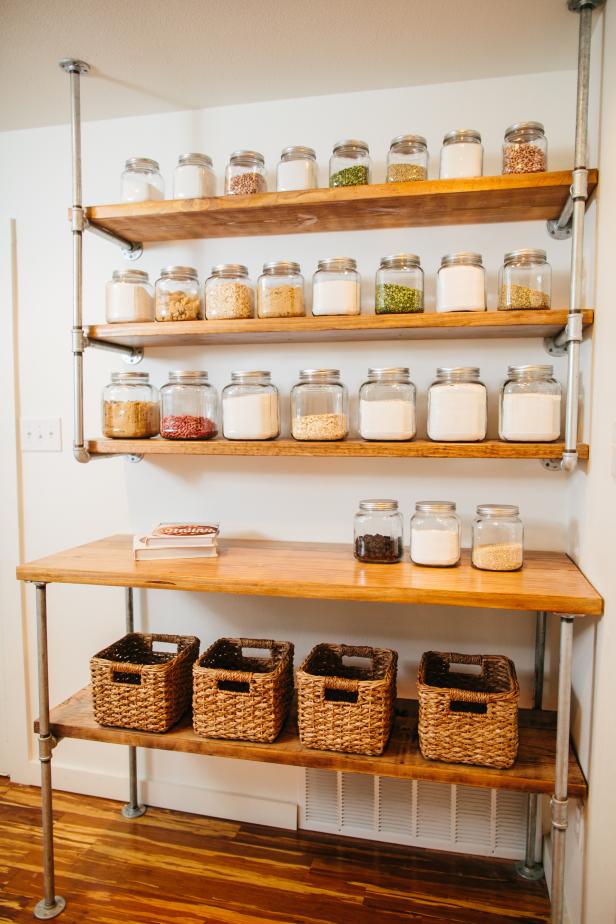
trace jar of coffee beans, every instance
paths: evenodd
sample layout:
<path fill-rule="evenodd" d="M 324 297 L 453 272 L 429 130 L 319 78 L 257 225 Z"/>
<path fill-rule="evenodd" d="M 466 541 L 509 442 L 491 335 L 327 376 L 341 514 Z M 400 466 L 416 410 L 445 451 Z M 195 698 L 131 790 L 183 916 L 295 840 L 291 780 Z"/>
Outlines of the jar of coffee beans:
<path fill-rule="evenodd" d="M 503 163 L 502 170 L 503 174 L 543 172 L 547 170 L 547 142 L 543 124 L 538 122 L 519 122 L 510 126 L 505 133 L 503 148 Z"/>
<path fill-rule="evenodd" d="M 393 563 L 401 561 L 403 554 L 403 520 L 398 508 L 398 501 L 389 499 L 360 500 L 359 509 L 354 518 L 354 555 L 359 561 L 369 563 Z"/>

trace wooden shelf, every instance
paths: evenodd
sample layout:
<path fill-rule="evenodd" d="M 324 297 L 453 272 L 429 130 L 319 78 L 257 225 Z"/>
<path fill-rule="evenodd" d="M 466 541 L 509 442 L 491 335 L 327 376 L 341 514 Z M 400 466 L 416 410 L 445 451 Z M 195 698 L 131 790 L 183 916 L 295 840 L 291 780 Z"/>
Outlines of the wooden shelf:
<path fill-rule="evenodd" d="M 428 339 L 522 338 L 554 336 L 567 325 L 567 309 L 548 310 L 429 313 L 403 316 L 366 314 L 353 317 L 311 317 L 280 319 L 252 319 L 229 321 L 203 321 L 129 323 L 93 325 L 86 329 L 88 338 L 134 347 L 156 347 L 213 344 L 317 342 L 330 341 L 362 341 Z M 593 323 L 594 313 L 591 308 L 583 311 L 583 323 L 586 328 Z"/>
<path fill-rule="evenodd" d="M 294 715 L 288 721 L 276 742 L 267 744 L 200 738 L 193 732 L 190 716 L 186 717 L 167 733 L 159 734 L 99 726 L 94 719 L 90 686 L 86 687 L 51 711 L 51 731 L 56 739 L 73 738 L 126 745 L 279 764 L 373 774 L 396 778 L 427 780 L 443 783 L 455 783 L 478 787 L 552 794 L 554 789 L 555 743 L 555 713 L 524 710 L 520 711 L 520 741 L 518 759 L 509 771 L 424 760 L 419 750 L 417 738 L 417 702 L 409 700 L 398 700 L 393 732 L 385 752 L 379 758 L 308 749 L 302 746 L 297 733 Z M 570 747 L 569 764 L 569 796 L 584 798 L 587 793 L 587 784 L 574 752 Z"/>
<path fill-rule="evenodd" d="M 64 551 L 17 567 L 17 579 L 34 582 L 83 584 L 300 598 L 444 605 L 530 611 L 545 610 L 554 612 L 599 616 L 603 611 L 603 600 L 573 562 L 565 554 L 554 552 L 530 552 L 526 554 L 524 567 L 518 572 L 500 573 L 480 571 L 471 566 L 468 552 L 464 552 L 460 565 L 454 568 L 418 567 L 408 560 L 392 565 L 364 565 L 354 559 L 351 545 L 230 539 L 220 541 L 218 559 L 134 562 L 132 555 L 132 536 L 117 535 Z"/>
<path fill-rule="evenodd" d="M 566 201 L 572 181 L 571 170 L 530 174 L 386 184 L 330 189 L 197 199 L 93 206 L 85 210 L 88 221 L 132 241 L 153 242 L 187 239 L 275 235 L 298 233 L 519 221 L 558 218 Z M 589 173 L 589 192 L 597 185 L 597 171 L 592 169 Z"/>

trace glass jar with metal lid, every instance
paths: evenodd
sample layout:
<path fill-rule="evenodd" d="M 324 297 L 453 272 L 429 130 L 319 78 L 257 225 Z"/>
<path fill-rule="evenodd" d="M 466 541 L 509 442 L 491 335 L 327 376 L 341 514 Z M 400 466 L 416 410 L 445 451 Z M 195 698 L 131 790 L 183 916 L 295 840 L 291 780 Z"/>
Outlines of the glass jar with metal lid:
<path fill-rule="evenodd" d="M 559 439 L 561 427 L 561 386 L 553 376 L 553 366 L 548 364 L 509 366 L 507 379 L 501 388 L 499 407 L 499 436 L 501 440 L 523 442 L 552 442 Z"/>
<path fill-rule="evenodd" d="M 164 182 L 158 162 L 152 159 L 143 157 L 137 157 L 126 160 L 121 179 L 121 201 L 126 202 L 135 202 L 164 199 Z"/>
<path fill-rule="evenodd" d="M 485 272 L 480 253 L 462 251 L 443 256 L 437 275 L 436 312 L 461 311 L 486 311 Z"/>
<path fill-rule="evenodd" d="M 360 140 L 350 139 L 337 142 L 334 146 L 329 165 L 329 187 L 365 185 L 370 183 L 371 163 L 368 144 Z"/>
<path fill-rule="evenodd" d="M 106 307 L 106 319 L 108 323 L 137 322 L 144 322 L 153 321 L 155 317 L 154 296 L 154 290 L 149 281 L 148 272 L 132 269 L 115 270 L 112 275 L 112 279 L 107 282 L 105 295 Z"/>
<path fill-rule="evenodd" d="M 428 416 L 427 431 L 429 439 L 436 441 L 479 441 L 485 439 L 487 424 L 487 389 L 480 379 L 480 370 L 476 367 L 442 367 L 436 369 L 436 379 L 428 389 Z"/>
<path fill-rule="evenodd" d="M 547 170 L 547 142 L 543 124 L 539 122 L 520 122 L 512 125 L 505 132 L 503 147 L 503 163 L 502 170 L 503 174 L 541 172 Z"/>
<path fill-rule="evenodd" d="M 277 191 L 285 191 L 311 189 L 318 186 L 317 175 L 316 152 L 311 147 L 297 146 L 289 146 L 282 150 L 280 160 L 277 167 Z"/>
<path fill-rule="evenodd" d="M 223 435 L 227 440 L 269 440 L 278 437 L 280 429 L 279 397 L 277 388 L 271 383 L 271 375 L 269 371 L 233 371 L 231 375 L 231 383 L 222 390 L 222 403 Z"/>
<path fill-rule="evenodd" d="M 484 504 L 477 507 L 477 518 L 473 521 L 472 536 L 472 565 L 478 569 L 493 571 L 514 571 L 522 568 L 524 553 L 524 530 L 517 506 L 504 504 Z"/>
<path fill-rule="evenodd" d="M 354 518 L 354 550 L 355 558 L 362 562 L 371 563 L 395 563 L 401 561 L 403 554 L 403 520 L 396 500 L 382 499 L 360 500 L 359 509 Z"/>
<path fill-rule="evenodd" d="M 208 373 L 204 371 L 186 371 L 182 370 L 169 372 L 169 381 L 161 389 L 160 397 L 161 411 L 160 433 L 163 438 L 173 440 L 204 440 L 216 437 L 218 430 L 218 400 L 216 390 L 208 381 Z"/>
<path fill-rule="evenodd" d="M 312 312 L 314 316 L 345 315 L 359 315 L 361 310 L 360 295 L 360 276 L 357 270 L 357 264 L 354 259 L 346 257 L 333 257 L 318 261 L 317 271 L 313 274 L 312 297 Z"/>
<path fill-rule="evenodd" d="M 426 140 L 423 136 L 411 134 L 397 136 L 391 141 L 387 161 L 387 174 L 386 178 L 388 182 L 400 182 L 426 180 L 428 176 L 428 153 Z"/>
<path fill-rule="evenodd" d="M 155 305 L 157 321 L 189 321 L 202 318 L 202 311 L 201 294 L 197 270 L 191 267 L 178 265 L 172 265 L 162 269 L 160 276 L 155 285 Z"/>
<path fill-rule="evenodd" d="M 304 297 L 304 281 L 299 263 L 291 261 L 272 261 L 264 264 L 262 273 L 257 282 L 257 313 L 259 318 L 286 318 L 304 316 L 305 312 Z"/>
<path fill-rule="evenodd" d="M 420 258 L 414 254 L 394 254 L 382 258 L 375 279 L 375 314 L 392 314 L 421 313 L 424 309 L 424 274 L 420 264 Z"/>
<path fill-rule="evenodd" d="M 245 319 L 254 317 L 254 289 L 248 275 L 248 270 L 246 266 L 239 264 L 220 264 L 212 267 L 211 274 L 205 282 L 205 312 L 207 320 Z"/>
<path fill-rule="evenodd" d="M 499 271 L 498 289 L 499 291 L 498 310 L 549 309 L 551 304 L 551 268 L 546 259 L 546 251 L 541 249 L 521 249 L 504 254 L 504 264 Z"/>
<path fill-rule="evenodd" d="M 333 441 L 343 439 L 347 436 L 349 427 L 348 416 L 348 396 L 346 388 L 340 378 L 340 371 L 336 369 L 305 369 L 300 371 L 299 381 L 291 390 L 291 424 L 292 436 L 297 440 Z"/>
<path fill-rule="evenodd" d="M 450 179 L 483 176 L 483 146 L 480 132 L 472 129 L 458 129 L 449 132 L 444 136 L 440 157 L 440 171 L 439 175 L 441 179 Z"/>
<path fill-rule="evenodd" d="M 103 390 L 102 403 L 102 425 L 103 435 L 108 438 L 140 439 L 157 436 L 159 431 L 159 399 L 157 389 L 149 383 L 149 373 L 129 371 L 125 372 L 112 372 L 111 381 Z"/>
<path fill-rule="evenodd" d="M 455 566 L 460 558 L 460 537 L 461 527 L 460 520 L 456 513 L 456 504 L 452 502 L 438 501 L 416 502 L 415 511 L 410 522 L 410 558 L 416 565 L 443 567 Z"/>
<path fill-rule="evenodd" d="M 361 385 L 359 392 L 359 433 L 362 438 L 368 440 L 401 441 L 413 439 L 416 433 L 416 387 L 411 381 L 408 367 L 392 367 L 388 368 L 368 368 L 368 380 Z"/>
<path fill-rule="evenodd" d="M 216 183 L 212 160 L 208 155 L 197 153 L 180 154 L 174 174 L 174 199 L 183 199 L 211 197 L 216 195 Z"/>
<path fill-rule="evenodd" d="M 232 153 L 225 174 L 225 195 L 247 195 L 266 192 L 267 187 L 265 172 L 265 161 L 263 155 L 259 152 L 247 150 L 237 150 Z"/>

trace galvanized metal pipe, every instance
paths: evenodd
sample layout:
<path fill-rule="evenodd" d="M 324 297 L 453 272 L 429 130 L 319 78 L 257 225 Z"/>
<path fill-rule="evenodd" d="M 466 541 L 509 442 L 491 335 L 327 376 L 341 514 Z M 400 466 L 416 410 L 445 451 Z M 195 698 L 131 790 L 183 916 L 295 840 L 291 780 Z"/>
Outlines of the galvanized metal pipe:
<path fill-rule="evenodd" d="M 122 815 L 126 818 L 131 819 L 140 817 L 146 812 L 146 807 L 139 804 L 138 787 L 137 764 L 137 754 L 136 747 L 129 745 L 128 750 L 129 778 L 129 803 L 122 808 Z M 125 588 L 125 626 L 127 634 L 134 632 L 134 599 L 132 586 Z"/>
<path fill-rule="evenodd" d="M 555 787 L 552 802 L 552 869 L 551 892 L 551 924 L 564 924 L 564 884 L 566 833 L 568 822 L 568 777 L 570 721 L 573 624 L 574 617 L 570 615 L 562 615 L 560 619 L 560 654 L 556 746 Z"/>
<path fill-rule="evenodd" d="M 123 355 L 126 359 L 126 361 L 135 364 L 141 361 L 143 357 L 143 349 L 139 347 L 133 347 L 101 339 L 93 338 L 87 338 L 87 342 L 88 346 L 97 348 L 106 351 L 117 353 Z"/>
<path fill-rule="evenodd" d="M 536 615 L 535 638 L 535 657 L 534 680 L 533 708 L 538 710 L 542 709 L 544 682 L 547 615 L 547 611 L 538 611 Z"/>

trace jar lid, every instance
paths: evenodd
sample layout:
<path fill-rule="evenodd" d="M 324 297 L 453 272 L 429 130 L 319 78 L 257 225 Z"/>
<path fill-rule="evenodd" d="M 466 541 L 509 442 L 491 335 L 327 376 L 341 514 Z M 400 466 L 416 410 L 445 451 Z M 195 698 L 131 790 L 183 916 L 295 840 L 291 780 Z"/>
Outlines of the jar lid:
<path fill-rule="evenodd" d="M 359 501 L 359 506 L 360 510 L 375 512 L 398 511 L 398 500 L 388 499 L 368 499 Z"/>
<path fill-rule="evenodd" d="M 531 263 L 538 262 L 546 262 L 547 256 L 546 251 L 542 249 L 520 249 L 506 253 L 504 257 L 504 261 L 505 265 L 517 262 Z"/>
<path fill-rule="evenodd" d="M 448 145 L 454 143 L 477 143 L 481 144 L 481 135 L 479 131 L 472 129 L 457 129 L 446 133 L 443 139 L 443 145 Z"/>
<path fill-rule="evenodd" d="M 206 383 L 208 380 L 208 372 L 201 370 L 175 370 L 169 372 L 169 383 L 195 384 Z"/>
<path fill-rule="evenodd" d="M 114 270 L 112 274 L 112 281 L 117 282 L 134 282 L 138 283 L 145 282 L 145 283 L 149 282 L 149 277 L 147 272 L 134 269 L 122 269 L 120 270 Z"/>
<path fill-rule="evenodd" d="M 402 253 L 400 254 L 392 254 L 381 258 L 380 268 L 402 269 L 411 267 L 415 268 L 420 266 L 420 258 L 418 255 L 409 253 Z"/>
<path fill-rule="evenodd" d="M 409 148 L 411 152 L 417 148 L 427 148 L 427 142 L 425 137 L 415 134 L 405 134 L 394 137 L 390 144 L 390 150 Z"/>
<path fill-rule="evenodd" d="M 533 121 L 515 123 L 509 126 L 505 132 L 505 140 L 510 141 L 520 141 L 532 138 L 542 137 L 546 134 L 543 123 Z"/>
<path fill-rule="evenodd" d="M 248 150 L 240 150 L 233 151 L 230 157 L 230 163 L 242 166 L 265 166 L 265 161 L 264 156 L 259 152 Z"/>
<path fill-rule="evenodd" d="M 145 157 L 134 157 L 126 160 L 125 165 L 125 169 L 131 169 L 158 172 L 160 168 L 158 161 Z"/>
<path fill-rule="evenodd" d="M 299 377 L 301 383 L 326 383 L 330 382 L 334 383 L 340 380 L 340 369 L 305 369 L 300 370 Z"/>
<path fill-rule="evenodd" d="M 268 275 L 286 275 L 301 274 L 301 268 L 299 263 L 292 261 L 286 261 L 285 260 L 268 262 L 263 264 L 263 274 Z"/>
<path fill-rule="evenodd" d="M 299 158 L 308 158 L 316 160 L 316 151 L 310 147 L 300 146 L 288 146 L 283 149 L 281 153 L 281 160 L 291 160 Z"/>
<path fill-rule="evenodd" d="M 481 254 L 467 251 L 462 251 L 443 255 L 441 262 L 441 267 L 445 267 L 455 265 L 469 265 L 483 267 Z"/>
<path fill-rule="evenodd" d="M 440 382 L 469 382 L 478 381 L 480 373 L 479 367 L 438 367 L 436 371 L 437 380 Z"/>
<path fill-rule="evenodd" d="M 396 380 L 404 379 L 408 381 L 410 375 L 410 371 L 408 367 L 372 367 L 368 369 L 368 377 L 369 381 Z"/>
<path fill-rule="evenodd" d="M 367 143 L 363 141 L 355 139 L 347 139 L 336 142 L 333 148 L 333 153 L 354 153 L 368 155 L 369 153 L 369 147 Z"/>
<path fill-rule="evenodd" d="M 114 384 L 149 384 L 149 373 L 145 372 L 124 371 L 122 372 L 111 372 L 111 382 Z"/>
<path fill-rule="evenodd" d="M 417 512 L 428 513 L 452 513 L 456 511 L 456 503 L 447 501 L 422 501 L 417 503 L 416 501 L 415 508 Z"/>
<path fill-rule="evenodd" d="M 212 267 L 211 276 L 216 277 L 221 277 L 248 276 L 248 270 L 245 265 L 237 264 L 220 264 Z"/>
<path fill-rule="evenodd" d="M 500 504 L 483 504 L 477 506 L 477 515 L 489 517 L 492 516 L 496 517 L 519 516 L 519 507 L 514 505 Z"/>
<path fill-rule="evenodd" d="M 178 165 L 194 165 L 210 167 L 210 169 L 213 165 L 212 159 L 207 155 L 199 153 L 187 153 L 179 155 Z"/>
<path fill-rule="evenodd" d="M 234 383 L 247 383 L 263 381 L 269 382 L 271 379 L 271 373 L 268 371 L 240 371 L 231 371 L 231 381 Z"/>
<path fill-rule="evenodd" d="M 170 265 L 162 269 L 160 275 L 161 278 L 185 278 L 198 279 L 198 274 L 196 269 L 191 267 L 179 265 Z"/>
<path fill-rule="evenodd" d="M 541 379 L 553 377 L 553 366 L 550 364 L 532 364 L 528 365 L 510 365 L 508 368 L 508 378 L 515 380 L 534 379 Z"/>
<path fill-rule="evenodd" d="M 318 261 L 318 270 L 331 271 L 356 271 L 357 267 L 357 263 L 355 259 L 347 257 L 332 257 L 324 259 Z"/>

